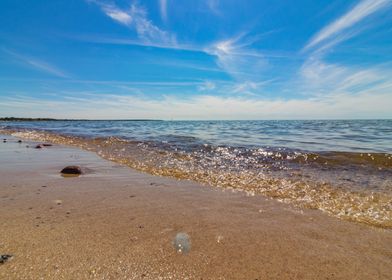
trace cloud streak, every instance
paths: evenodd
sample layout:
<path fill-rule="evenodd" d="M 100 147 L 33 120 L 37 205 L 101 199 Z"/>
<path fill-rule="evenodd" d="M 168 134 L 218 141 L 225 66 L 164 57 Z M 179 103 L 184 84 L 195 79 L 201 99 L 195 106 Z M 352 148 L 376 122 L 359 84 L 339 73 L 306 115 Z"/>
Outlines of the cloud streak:
<path fill-rule="evenodd" d="M 161 17 L 164 22 L 168 21 L 167 20 L 167 0 L 159 0 L 160 10 Z"/>
<path fill-rule="evenodd" d="M 238 81 L 252 80 L 256 78 L 255 76 L 260 75 L 261 80 L 261 73 L 266 65 L 266 59 L 263 54 L 250 48 L 253 43 L 257 41 L 257 37 L 246 38 L 244 34 L 228 39 L 216 42 L 209 47 L 205 48 L 205 52 L 216 57 L 217 61 L 217 65 Z"/>
<path fill-rule="evenodd" d="M 130 13 L 123 11 L 115 6 L 113 5 L 107 5 L 102 4 L 101 7 L 103 11 L 107 16 L 116 21 L 124 25 L 129 26 L 130 26 L 132 22 L 132 18 L 130 14 Z"/>
<path fill-rule="evenodd" d="M 363 0 L 355 6 L 349 11 L 319 31 L 307 44 L 304 48 L 304 50 L 310 49 L 324 42 L 324 43 L 334 37 L 339 35 L 361 21 L 385 7 L 392 2 L 389 0 Z M 337 41 L 348 38 L 347 34 L 341 38 Z"/>
<path fill-rule="evenodd" d="M 4 52 L 10 55 L 14 58 L 28 66 L 29 66 L 37 70 L 62 78 L 69 78 L 69 75 L 67 74 L 62 70 L 57 67 L 42 60 L 35 58 L 23 55 L 20 54 L 9 50 L 3 49 Z"/>
<path fill-rule="evenodd" d="M 99 2 L 93 2 L 100 7 L 104 14 L 113 20 L 128 27 L 132 28 L 136 31 L 138 38 L 142 41 L 141 44 L 154 44 L 158 46 L 166 45 L 167 46 L 176 46 L 176 37 L 172 34 L 168 32 L 161 29 L 152 22 L 148 17 L 147 11 L 142 7 L 134 3 L 127 9 L 122 9 L 114 4 L 107 4 Z M 166 1 L 163 1 L 165 5 L 166 7 Z"/>

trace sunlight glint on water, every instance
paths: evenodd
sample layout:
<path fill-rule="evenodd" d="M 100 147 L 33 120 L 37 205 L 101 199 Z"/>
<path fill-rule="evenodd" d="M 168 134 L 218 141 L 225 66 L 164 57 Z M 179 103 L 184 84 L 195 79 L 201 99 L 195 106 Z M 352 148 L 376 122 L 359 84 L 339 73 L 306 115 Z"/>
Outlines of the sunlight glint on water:
<path fill-rule="evenodd" d="M 246 191 L 250 194 L 261 194 L 302 207 L 319 209 L 337 217 L 384 227 L 392 227 L 392 121 L 375 121 L 273 121 L 203 122 L 167 122 L 163 121 L 143 122 L 121 121 L 89 121 L 2 123 L 6 127 L 3 133 L 12 133 L 16 136 L 43 141 L 72 145 L 96 152 L 103 157 L 155 175 L 169 176 L 181 179 L 192 179 L 212 186 Z"/>

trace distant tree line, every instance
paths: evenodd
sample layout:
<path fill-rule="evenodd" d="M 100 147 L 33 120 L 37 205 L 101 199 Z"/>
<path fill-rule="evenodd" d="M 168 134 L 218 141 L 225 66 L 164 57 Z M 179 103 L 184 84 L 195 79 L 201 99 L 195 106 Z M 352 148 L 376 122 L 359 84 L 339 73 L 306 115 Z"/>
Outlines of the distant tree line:
<path fill-rule="evenodd" d="M 55 121 L 58 119 L 46 118 L 26 118 L 10 117 L 2 117 L 4 118 L 0 118 L 0 121 Z"/>
<path fill-rule="evenodd" d="M 0 118 L 0 121 L 93 121 L 95 120 L 77 119 L 64 119 L 44 118 L 28 118 L 10 117 L 2 117 L 4 118 Z M 124 119 L 119 119 L 117 120 L 101 120 L 104 121 L 160 121 L 162 120 L 146 119 L 128 119 L 130 120 Z"/>

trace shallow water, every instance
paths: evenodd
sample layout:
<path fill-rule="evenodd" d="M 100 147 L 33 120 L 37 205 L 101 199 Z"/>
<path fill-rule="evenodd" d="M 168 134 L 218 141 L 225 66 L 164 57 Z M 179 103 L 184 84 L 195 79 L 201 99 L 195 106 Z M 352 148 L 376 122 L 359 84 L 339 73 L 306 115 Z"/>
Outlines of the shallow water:
<path fill-rule="evenodd" d="M 183 149 L 188 149 L 195 145 L 209 144 L 216 146 L 222 145 L 234 147 L 274 147 L 310 151 L 332 151 L 392 153 L 392 120 L 309 120 L 305 121 L 294 120 L 290 121 L 59 121 L 25 122 L 0 122 L 0 127 L 15 127 L 35 129 L 42 129 L 68 135 L 95 137 L 105 137 L 114 136 L 137 141 L 150 141 L 166 143 L 181 147 Z"/>
<path fill-rule="evenodd" d="M 261 194 L 301 207 L 316 208 L 338 217 L 384 227 L 392 227 L 392 120 L 370 120 L 366 121 L 191 121 L 182 122 L 160 121 L 74 121 L 2 123 L 5 133 L 36 140 L 72 145 L 94 151 L 103 157 L 152 174 L 195 180 L 212 186 L 245 191 L 250 195 Z"/>

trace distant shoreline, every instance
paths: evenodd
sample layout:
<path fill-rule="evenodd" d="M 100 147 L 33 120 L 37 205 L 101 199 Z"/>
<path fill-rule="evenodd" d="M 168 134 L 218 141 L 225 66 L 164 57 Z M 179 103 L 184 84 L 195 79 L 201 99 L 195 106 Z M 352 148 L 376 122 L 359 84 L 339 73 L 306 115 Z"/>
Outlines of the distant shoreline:
<path fill-rule="evenodd" d="M 170 119 L 112 119 L 67 119 L 45 118 L 34 118 L 12 117 L 0 117 L 0 121 L 20 122 L 33 121 L 184 121 L 189 122 L 196 121 L 200 122 L 200 121 L 204 122 L 219 121 L 251 121 L 388 121 L 392 120 L 392 118 L 388 119 L 378 118 L 374 118 L 365 119 L 367 118 L 351 119 L 237 119 L 206 119 L 174 119 L 176 120 Z"/>
<path fill-rule="evenodd" d="M 0 121 L 8 121 L 13 122 L 18 121 L 22 122 L 31 121 L 162 121 L 164 120 L 152 119 L 119 119 L 107 120 L 103 119 L 101 120 L 81 119 L 64 119 L 44 118 L 24 118 L 10 117 L 6 117 L 4 118 L 0 118 Z"/>

